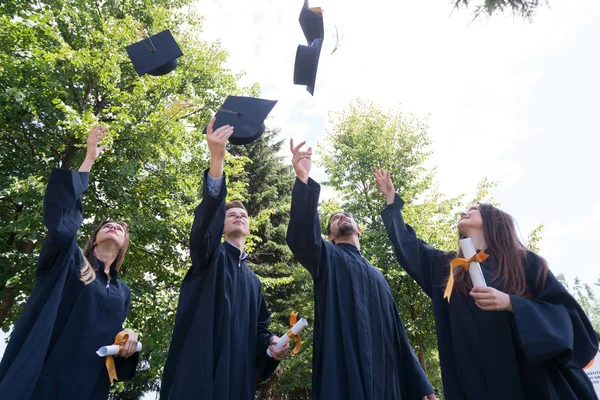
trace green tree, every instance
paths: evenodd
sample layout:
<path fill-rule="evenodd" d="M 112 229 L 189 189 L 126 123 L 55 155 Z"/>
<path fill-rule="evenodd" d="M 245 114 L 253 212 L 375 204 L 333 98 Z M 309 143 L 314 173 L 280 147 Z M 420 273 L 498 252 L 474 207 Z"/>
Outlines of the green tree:
<path fill-rule="evenodd" d="M 109 149 L 93 167 L 90 186 L 84 196 L 84 211 L 87 218 L 82 228 L 82 239 L 102 218 L 123 219 L 130 225 L 131 244 L 121 275 L 132 288 L 134 299 L 128 325 L 138 332 L 144 347 L 142 355 L 144 369 L 133 382 L 115 386 L 122 398 L 140 398 L 142 391 L 155 388 L 161 375 L 170 340 L 180 283 L 189 265 L 186 254 L 193 209 L 199 201 L 202 171 L 208 164 L 202 129 L 216 108 L 230 94 L 257 94 L 257 87 L 239 88 L 238 78 L 223 66 L 228 54 L 218 45 L 197 40 L 203 19 L 192 8 L 182 9 L 190 0 L 122 1 L 47 0 L 43 1 L 5 1 L 0 3 L 0 204 L 0 323 L 5 332 L 14 324 L 34 283 L 34 265 L 45 231 L 42 222 L 42 197 L 51 167 L 76 168 L 84 155 L 85 134 L 92 123 L 100 122 L 109 128 Z M 139 29 L 141 23 L 151 34 L 170 28 L 184 52 L 176 71 L 161 77 L 138 77 L 125 52 L 125 46 L 140 40 Z M 235 176 L 248 159 L 232 156 L 228 158 L 227 173 Z M 229 187 L 231 196 L 245 197 L 246 186 L 235 183 Z"/>
<path fill-rule="evenodd" d="M 596 331 L 600 332 L 600 297 L 597 293 L 597 289 L 594 291 L 594 286 L 600 287 L 600 278 L 592 285 L 583 282 L 576 276 L 572 283 L 569 283 L 566 279 L 563 273 L 557 275 L 557 278 L 576 299 L 585 312 Z"/>
<path fill-rule="evenodd" d="M 514 14 L 526 19 L 531 20 L 536 9 L 541 5 L 545 3 L 547 4 L 547 0 L 482 0 L 475 7 L 475 12 L 474 10 L 475 18 L 483 14 L 491 15 L 497 12 L 504 12 L 505 10 L 509 10 Z M 456 9 L 462 7 L 460 6 L 468 7 L 472 4 L 471 0 L 454 0 Z"/>

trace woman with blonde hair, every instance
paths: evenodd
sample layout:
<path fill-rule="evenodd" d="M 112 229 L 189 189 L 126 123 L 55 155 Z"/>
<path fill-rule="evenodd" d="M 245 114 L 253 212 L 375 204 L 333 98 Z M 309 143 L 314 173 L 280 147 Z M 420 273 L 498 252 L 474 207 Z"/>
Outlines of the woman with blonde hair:
<path fill-rule="evenodd" d="M 48 230 L 47 235 L 40 251 L 36 269 L 37 282 L 15 326 L 0 365 L 0 399 L 39 400 L 94 400 L 107 399 L 111 382 L 104 359 L 94 352 L 101 347 L 113 343 L 128 313 L 131 300 L 130 289 L 118 276 L 129 242 L 127 225 L 121 222 L 104 221 L 94 230 L 83 251 L 77 245 L 77 233 L 83 221 L 82 196 L 87 187 L 91 166 L 107 146 L 97 146 L 107 133 L 103 127 L 96 126 L 88 133 L 86 157 L 78 171 L 55 169 L 51 173 L 44 199 L 44 223 Z M 125 329 L 128 337 L 119 356 L 114 361 L 118 380 L 133 378 L 137 365 L 137 336 L 131 329 Z"/>
<path fill-rule="evenodd" d="M 542 258 L 525 247 L 518 239 L 513 218 L 508 214 L 489 204 L 477 204 L 461 214 L 457 227 L 460 236 L 471 239 L 477 251 L 473 258 L 465 259 L 460 252 L 446 252 L 434 248 L 418 238 L 414 229 L 405 223 L 402 215 L 403 201 L 395 192 L 389 171 L 373 169 L 377 186 L 386 198 L 387 205 L 382 214 L 387 233 L 394 246 L 398 262 L 432 300 L 434 312 L 444 390 L 445 400 L 597 400 L 591 383 L 582 369 L 596 354 L 598 346 L 592 326 L 580 306 L 553 275 Z M 487 286 L 474 286 L 467 271 L 471 260 L 479 261 Z"/>

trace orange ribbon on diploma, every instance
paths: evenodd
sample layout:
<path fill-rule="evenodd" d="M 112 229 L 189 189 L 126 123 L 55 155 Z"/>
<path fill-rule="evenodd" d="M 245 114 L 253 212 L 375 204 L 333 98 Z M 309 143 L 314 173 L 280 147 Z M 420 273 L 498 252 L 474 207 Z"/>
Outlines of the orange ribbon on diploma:
<path fill-rule="evenodd" d="M 295 355 L 300 351 L 301 347 L 301 339 L 299 334 L 302 330 L 308 326 L 308 322 L 303 318 L 297 321 L 297 313 L 292 312 L 290 315 L 290 324 L 291 328 L 283 336 L 278 339 L 277 343 L 274 344 L 274 349 L 278 352 L 291 340 L 295 340 L 295 346 L 291 353 Z M 272 357 L 271 350 L 267 348 L 267 354 Z"/>
<path fill-rule="evenodd" d="M 449 303 L 452 292 L 454 283 L 454 269 L 458 267 L 462 268 L 467 272 L 472 262 L 480 263 L 486 260 L 490 256 L 482 250 L 469 258 L 456 258 L 451 261 L 450 266 L 450 272 L 448 282 L 444 294 L 444 298 L 448 298 L 447 299 Z"/>
<path fill-rule="evenodd" d="M 295 346 L 291 353 L 293 354 L 291 355 L 296 355 L 300 350 L 302 345 L 301 338 L 299 334 L 294 334 L 291 329 L 289 329 L 286 334 L 290 339 L 295 341 Z M 296 326 L 297 321 L 297 317 L 298 313 L 292 312 L 290 315 L 290 327 L 294 327 L 295 324 Z"/>
<path fill-rule="evenodd" d="M 105 364 L 109 375 L 109 379 L 111 384 L 118 380 L 115 367 L 114 356 L 105 356 Z M 119 347 L 119 351 L 116 355 L 118 356 L 123 351 L 123 347 L 127 341 L 129 337 L 129 335 L 123 331 L 122 331 L 117 334 L 115 338 L 114 345 Z"/>

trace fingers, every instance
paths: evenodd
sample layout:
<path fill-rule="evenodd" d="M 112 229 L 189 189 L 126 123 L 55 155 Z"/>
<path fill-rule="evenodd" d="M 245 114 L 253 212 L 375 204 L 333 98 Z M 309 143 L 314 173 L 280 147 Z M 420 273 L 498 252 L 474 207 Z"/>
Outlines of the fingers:
<path fill-rule="evenodd" d="M 294 146 L 294 144 L 293 139 L 290 139 L 290 150 L 294 156 L 305 143 L 306 145 L 306 141 L 303 141 L 296 146 Z M 308 150 L 309 151 L 313 150 L 309 147 Z"/>
<path fill-rule="evenodd" d="M 207 135 L 212 135 L 213 133 L 213 128 L 214 124 L 216 121 L 216 117 L 212 117 L 208 125 L 207 126 Z"/>
<path fill-rule="evenodd" d="M 477 300 L 481 300 L 488 299 L 494 298 L 492 297 L 494 296 L 489 293 L 484 293 L 472 292 L 471 291 L 470 296 Z"/>
<path fill-rule="evenodd" d="M 271 353 L 271 357 L 279 361 L 281 359 L 277 351 L 276 351 L 274 346 L 269 346 L 269 349 Z"/>
<path fill-rule="evenodd" d="M 307 152 L 299 152 L 294 155 L 292 159 L 292 163 L 294 164 L 304 159 L 309 159 L 310 161 L 312 154 L 312 152 L 311 152 L 305 151 Z"/>

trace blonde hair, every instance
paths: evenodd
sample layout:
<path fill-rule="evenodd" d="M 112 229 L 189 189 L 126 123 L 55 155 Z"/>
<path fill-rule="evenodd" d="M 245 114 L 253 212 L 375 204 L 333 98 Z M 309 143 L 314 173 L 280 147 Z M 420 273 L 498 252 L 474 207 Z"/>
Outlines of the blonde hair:
<path fill-rule="evenodd" d="M 96 238 L 98 233 L 103 226 L 109 223 L 115 223 L 123 227 L 125 232 L 125 239 L 123 245 L 120 249 L 116 258 L 112 265 L 113 265 L 118 272 L 123 263 L 128 248 L 129 242 L 128 226 L 125 222 L 108 220 L 104 220 L 100 224 L 91 234 L 84 248 L 81 252 L 82 256 L 82 265 L 80 271 L 80 281 L 87 285 L 94 281 L 96 278 L 96 274 L 95 270 L 89 261 L 89 257 L 93 257 L 93 251 L 96 245 Z"/>

